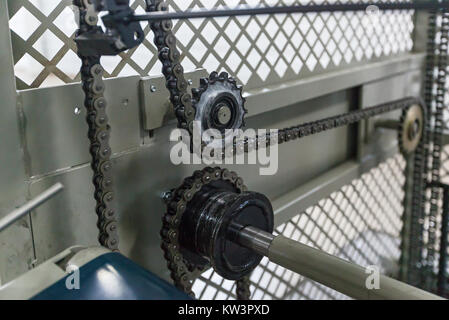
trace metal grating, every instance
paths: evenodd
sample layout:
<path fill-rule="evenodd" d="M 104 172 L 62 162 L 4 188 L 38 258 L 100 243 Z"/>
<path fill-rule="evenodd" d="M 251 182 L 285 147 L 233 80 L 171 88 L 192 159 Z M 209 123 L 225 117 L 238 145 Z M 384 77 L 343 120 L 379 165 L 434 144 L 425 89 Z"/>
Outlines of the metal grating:
<path fill-rule="evenodd" d="M 277 233 L 363 266 L 374 265 L 379 267 L 382 272 L 391 275 L 396 275 L 398 268 L 397 262 L 400 255 L 400 234 L 402 226 L 403 200 L 404 194 L 403 187 L 405 180 L 403 172 L 405 168 L 405 159 L 400 155 L 396 155 L 329 196 L 275 229 Z M 251 276 L 252 299 L 348 299 L 348 297 L 270 262 L 265 258 Z M 193 290 L 200 299 L 235 299 L 233 282 L 225 280 L 210 269 L 194 282 Z"/>
<path fill-rule="evenodd" d="M 412 47 L 413 11 L 395 11 L 370 14 L 360 13 L 339 13 L 303 14 L 205 19 L 175 22 L 174 29 L 179 40 L 178 45 L 183 55 L 183 65 L 186 70 L 205 68 L 210 72 L 215 70 L 226 71 L 238 78 L 248 89 L 326 71 L 332 69 L 409 51 Z M 79 63 L 73 38 L 76 26 L 71 0 L 8 0 L 16 78 L 19 89 L 43 87 L 79 81 Z M 103 57 L 102 63 L 106 70 L 106 77 L 161 74 L 161 66 L 157 60 L 156 50 L 152 43 L 152 36 L 147 23 L 142 23 L 147 36 L 143 45 L 114 57 Z M 246 4 L 254 5 L 297 4 L 345 2 L 336 0 L 322 1 L 294 0 L 168 0 L 172 10 L 185 10 L 191 8 L 210 8 L 216 6 Z M 132 6 L 138 13 L 144 13 L 144 0 L 131 0 Z M 402 2 L 410 0 L 396 0 Z"/>

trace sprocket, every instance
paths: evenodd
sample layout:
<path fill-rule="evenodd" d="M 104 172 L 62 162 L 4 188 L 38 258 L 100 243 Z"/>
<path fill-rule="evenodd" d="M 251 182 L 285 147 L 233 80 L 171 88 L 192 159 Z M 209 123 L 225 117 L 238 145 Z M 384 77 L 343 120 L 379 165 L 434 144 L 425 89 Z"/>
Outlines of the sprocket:
<path fill-rule="evenodd" d="M 199 132 L 203 139 L 203 143 L 208 145 L 212 149 L 223 147 L 232 144 L 236 129 L 241 129 L 245 124 L 244 118 L 248 111 L 245 108 L 245 99 L 242 94 L 243 87 L 237 84 L 236 80 L 225 72 L 220 73 L 212 72 L 208 78 L 201 78 L 199 88 L 192 89 L 193 103 L 196 110 L 195 120 L 199 125 Z M 219 131 L 222 138 L 214 140 L 205 133 L 210 129 L 214 129 Z"/>
<path fill-rule="evenodd" d="M 221 188 L 225 188 L 239 193 L 247 191 L 242 179 L 236 173 L 217 167 L 215 168 L 207 167 L 202 170 L 195 171 L 192 176 L 185 178 L 180 186 L 172 191 L 171 195 L 167 201 L 167 211 L 163 217 L 163 224 L 161 232 L 162 242 L 161 246 L 176 287 L 184 291 L 193 296 L 192 283 L 195 278 L 209 267 L 208 261 L 203 261 L 196 259 L 187 251 L 182 249 L 179 242 L 180 234 L 179 227 L 183 218 L 187 211 L 187 207 L 197 193 L 203 189 L 217 186 Z M 236 281 L 237 299 L 249 299 L 249 282 L 246 277 Z"/>
<path fill-rule="evenodd" d="M 415 151 L 419 144 L 423 135 L 424 125 L 424 109 L 419 105 L 415 104 L 403 110 L 400 118 L 398 132 L 398 138 L 399 148 L 402 154 L 409 154 Z"/>

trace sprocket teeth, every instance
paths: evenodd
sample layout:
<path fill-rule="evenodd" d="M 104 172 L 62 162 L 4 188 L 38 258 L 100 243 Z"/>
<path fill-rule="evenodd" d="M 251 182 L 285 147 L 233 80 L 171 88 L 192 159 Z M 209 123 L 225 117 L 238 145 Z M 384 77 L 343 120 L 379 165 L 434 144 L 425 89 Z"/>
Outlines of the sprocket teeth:
<path fill-rule="evenodd" d="M 219 77 L 218 72 L 214 71 L 210 74 L 209 78 L 211 81 L 215 81 L 218 80 Z"/>
<path fill-rule="evenodd" d="M 209 79 L 207 78 L 201 78 L 200 81 L 200 86 L 208 86 L 209 82 Z"/>
<path fill-rule="evenodd" d="M 226 72 L 222 72 L 221 74 L 220 72 L 219 79 L 222 81 L 227 81 L 229 78 L 229 74 Z"/>
<path fill-rule="evenodd" d="M 201 90 L 197 88 L 194 88 L 191 90 L 193 99 L 198 100 L 199 100 L 201 94 Z"/>

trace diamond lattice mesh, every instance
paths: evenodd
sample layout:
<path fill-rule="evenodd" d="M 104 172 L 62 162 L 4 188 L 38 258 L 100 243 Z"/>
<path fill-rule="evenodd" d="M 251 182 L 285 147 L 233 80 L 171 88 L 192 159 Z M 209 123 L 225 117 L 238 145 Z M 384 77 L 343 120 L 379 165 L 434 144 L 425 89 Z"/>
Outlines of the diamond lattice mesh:
<path fill-rule="evenodd" d="M 186 70 L 205 68 L 210 72 L 215 70 L 228 72 L 239 79 L 248 89 L 321 72 L 340 67 L 409 51 L 412 47 L 413 11 L 394 11 L 374 14 L 356 13 L 287 14 L 209 19 L 197 19 L 175 22 L 174 29 L 179 40 L 178 45 L 182 53 L 183 65 Z M 15 72 L 19 89 L 42 87 L 79 81 L 79 63 L 73 38 L 76 27 L 74 11 L 69 0 L 8 0 L 15 64 Z M 147 23 L 142 23 L 147 37 L 142 45 L 114 57 L 104 57 L 102 61 L 107 77 L 134 75 L 157 75 L 161 73 L 161 66 L 157 60 L 156 50 L 152 43 L 152 36 Z M 276 0 L 168 0 L 172 10 L 181 10 L 228 5 L 233 6 L 241 4 L 260 5 L 359 2 L 355 0 L 340 1 Z M 144 13 L 144 0 L 130 0 L 137 13 Z"/>
<path fill-rule="evenodd" d="M 397 261 L 400 255 L 400 234 L 402 226 L 403 200 L 404 194 L 403 190 L 405 161 L 401 155 L 397 155 L 335 192 L 312 207 L 294 217 L 289 221 L 275 228 L 277 233 L 363 266 L 377 266 L 384 274 L 395 275 L 398 269 Z M 347 299 L 348 297 L 270 262 L 265 258 L 251 276 L 252 299 Z M 234 282 L 225 280 L 210 269 L 194 282 L 193 290 L 200 299 L 235 299 L 234 290 Z"/>

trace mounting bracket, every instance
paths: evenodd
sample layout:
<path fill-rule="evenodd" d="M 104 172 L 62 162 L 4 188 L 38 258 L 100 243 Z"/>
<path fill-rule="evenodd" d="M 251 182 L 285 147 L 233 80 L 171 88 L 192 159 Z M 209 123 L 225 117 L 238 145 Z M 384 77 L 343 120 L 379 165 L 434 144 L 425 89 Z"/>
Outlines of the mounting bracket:
<path fill-rule="evenodd" d="M 142 109 L 143 125 L 145 130 L 153 130 L 160 127 L 169 120 L 174 119 L 175 118 L 172 106 L 169 100 L 170 93 L 166 87 L 166 81 L 162 74 L 159 76 L 155 76 L 143 77 L 140 82 L 140 96 Z M 208 77 L 208 72 L 204 69 L 198 69 L 191 72 L 186 72 L 185 75 L 189 85 L 187 92 L 190 92 L 191 88 L 198 87 L 199 85 L 200 78 Z"/>

